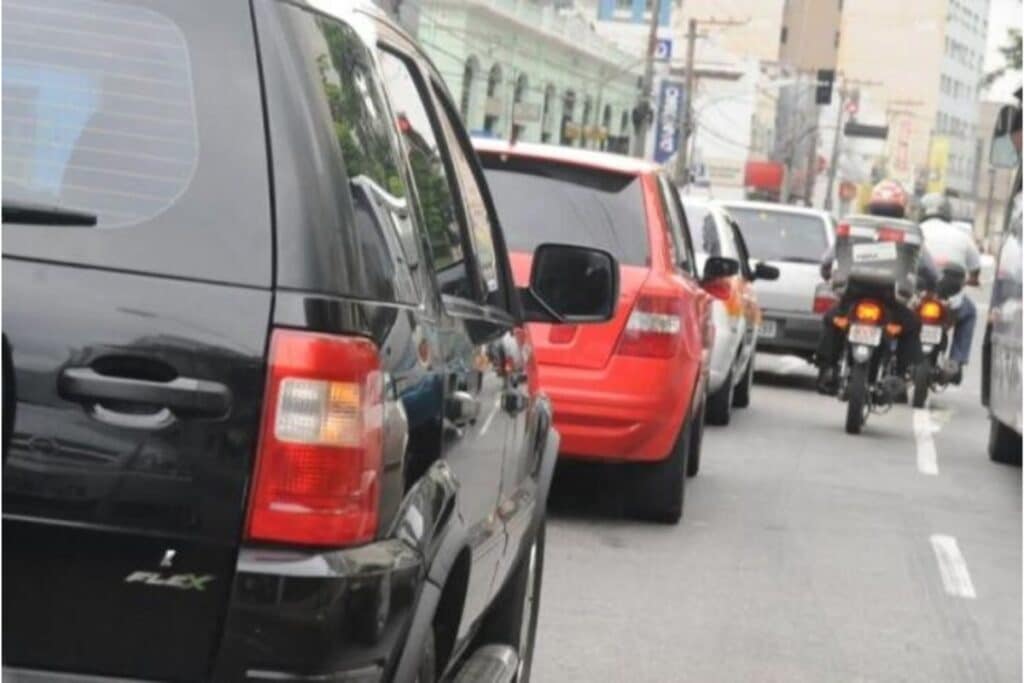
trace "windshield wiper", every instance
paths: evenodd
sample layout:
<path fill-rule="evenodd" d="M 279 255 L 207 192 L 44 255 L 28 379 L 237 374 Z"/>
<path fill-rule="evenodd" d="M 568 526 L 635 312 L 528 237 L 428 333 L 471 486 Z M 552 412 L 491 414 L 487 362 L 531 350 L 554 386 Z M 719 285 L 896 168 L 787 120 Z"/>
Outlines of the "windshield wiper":
<path fill-rule="evenodd" d="M 2 224 L 13 223 L 35 225 L 73 226 L 91 227 L 97 225 L 97 216 L 91 213 L 33 202 L 21 201 L 5 201 L 2 205 Z"/>

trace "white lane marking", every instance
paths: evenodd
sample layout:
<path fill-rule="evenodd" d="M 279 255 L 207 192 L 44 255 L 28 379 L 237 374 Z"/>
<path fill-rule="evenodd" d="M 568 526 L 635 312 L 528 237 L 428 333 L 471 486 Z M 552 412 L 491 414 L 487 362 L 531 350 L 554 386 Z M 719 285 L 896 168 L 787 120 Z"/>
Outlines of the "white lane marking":
<path fill-rule="evenodd" d="M 489 429 L 494 419 L 501 407 L 501 398 L 499 395 L 495 401 L 494 405 L 481 428 L 480 433 L 481 436 L 485 434 Z"/>
<path fill-rule="evenodd" d="M 932 433 L 938 432 L 939 426 L 934 423 L 928 409 L 913 409 L 913 423 L 917 457 L 917 467 L 922 474 L 934 476 L 938 475 L 937 456 Z"/>
<path fill-rule="evenodd" d="M 953 596 L 972 599 L 976 598 L 975 589 L 968 570 L 966 562 L 958 547 L 956 539 L 950 535 L 934 534 L 930 538 L 931 544 L 935 553 L 944 587 L 947 593 Z"/>

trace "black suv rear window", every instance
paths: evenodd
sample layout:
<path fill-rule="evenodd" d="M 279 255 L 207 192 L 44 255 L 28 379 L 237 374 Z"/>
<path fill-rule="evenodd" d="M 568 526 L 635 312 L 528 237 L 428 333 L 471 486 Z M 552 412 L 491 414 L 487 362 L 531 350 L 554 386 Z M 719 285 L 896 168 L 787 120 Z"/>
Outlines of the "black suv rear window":
<path fill-rule="evenodd" d="M 542 242 L 556 242 L 600 248 L 609 251 L 624 265 L 648 265 L 649 247 L 641 182 L 638 176 L 576 166 L 551 161 L 510 157 L 502 159 L 492 154 L 480 154 L 510 252 L 531 252 Z"/>
<path fill-rule="evenodd" d="M 4 222 L 4 255 L 258 286 L 271 285 L 272 239 L 266 142 L 249 0 L 5 0 L 3 7 L 3 131 L 2 135 Z M 60 218 L 72 213 L 90 220 L 72 224 Z"/>
<path fill-rule="evenodd" d="M 143 7 L 88 1 L 23 0 L 5 3 L 3 31 L 3 187 L 4 199 L 40 203 L 96 214 L 98 227 L 119 227 L 141 222 L 166 209 L 189 184 L 196 166 L 198 142 L 190 59 L 185 39 L 178 27 L 166 17 Z"/>

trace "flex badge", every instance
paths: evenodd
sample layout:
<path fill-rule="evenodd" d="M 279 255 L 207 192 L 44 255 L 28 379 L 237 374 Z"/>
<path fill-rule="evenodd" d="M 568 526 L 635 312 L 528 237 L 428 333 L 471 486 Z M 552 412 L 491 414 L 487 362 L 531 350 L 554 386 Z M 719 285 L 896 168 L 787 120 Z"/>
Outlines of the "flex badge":
<path fill-rule="evenodd" d="M 167 575 L 158 572 L 144 571 L 135 571 L 124 579 L 124 583 L 143 583 L 149 586 L 173 588 L 181 590 L 187 590 L 204 591 L 207 584 L 215 579 L 215 575 L 198 575 L 190 573 Z"/>

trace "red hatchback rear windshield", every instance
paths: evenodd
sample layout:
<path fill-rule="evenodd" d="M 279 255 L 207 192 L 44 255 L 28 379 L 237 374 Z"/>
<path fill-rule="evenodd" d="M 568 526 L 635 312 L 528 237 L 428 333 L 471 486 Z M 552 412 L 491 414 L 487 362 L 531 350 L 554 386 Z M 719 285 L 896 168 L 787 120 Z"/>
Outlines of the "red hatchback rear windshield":
<path fill-rule="evenodd" d="M 542 160 L 511 157 L 501 158 L 492 154 L 480 155 L 510 251 L 531 252 L 541 243 L 554 242 L 601 248 L 611 253 L 624 265 L 648 265 L 649 249 L 641 184 L 638 176 Z"/>

